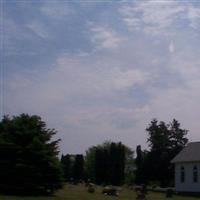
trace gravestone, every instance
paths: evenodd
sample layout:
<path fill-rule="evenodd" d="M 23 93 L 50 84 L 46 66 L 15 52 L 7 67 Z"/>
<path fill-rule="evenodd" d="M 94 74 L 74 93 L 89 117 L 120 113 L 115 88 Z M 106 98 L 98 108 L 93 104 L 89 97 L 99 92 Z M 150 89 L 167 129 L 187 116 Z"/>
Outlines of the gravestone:
<path fill-rule="evenodd" d="M 166 192 L 166 198 L 172 198 L 173 196 L 173 190 L 171 189 L 167 189 Z"/>

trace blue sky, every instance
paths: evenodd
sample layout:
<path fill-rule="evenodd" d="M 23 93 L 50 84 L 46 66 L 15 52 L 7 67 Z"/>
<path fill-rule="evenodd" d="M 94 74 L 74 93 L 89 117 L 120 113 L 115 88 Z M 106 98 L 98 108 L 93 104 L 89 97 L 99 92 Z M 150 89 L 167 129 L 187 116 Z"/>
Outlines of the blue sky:
<path fill-rule="evenodd" d="M 58 130 L 57 137 L 62 138 L 61 147 L 62 153 L 82 153 L 89 147 L 107 140 L 121 141 L 134 149 L 138 143 L 147 148 L 145 129 L 151 119 L 155 118 L 168 122 L 175 118 L 179 120 L 182 126 L 190 131 L 188 136 L 191 141 L 200 140 L 199 135 L 200 125 L 199 121 L 200 115 L 200 1 L 155 1 L 71 1 L 53 0 L 49 1 L 35 0 L 23 1 L 11 0 L 3 2 L 3 11 L 1 25 L 4 34 L 3 39 L 3 45 L 1 49 L 3 61 L 1 65 L 1 82 L 3 101 L 1 108 L 1 115 L 5 114 L 16 115 L 21 113 L 38 114 L 46 121 L 49 127 Z"/>

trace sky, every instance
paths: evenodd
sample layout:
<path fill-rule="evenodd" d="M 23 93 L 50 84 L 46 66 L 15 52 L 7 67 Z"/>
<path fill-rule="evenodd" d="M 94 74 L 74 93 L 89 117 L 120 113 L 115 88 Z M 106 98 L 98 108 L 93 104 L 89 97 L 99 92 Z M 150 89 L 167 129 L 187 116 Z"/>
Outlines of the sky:
<path fill-rule="evenodd" d="M 177 1 L 157 0 L 112 0 L 76 0 L 72 1 L 62 0 L 8 0 L 1 2 L 1 67 L 0 81 L 1 91 L 1 116 L 7 114 L 11 116 L 23 113 L 38 115 L 47 123 L 48 128 L 54 128 L 58 131 L 56 138 L 61 138 L 60 149 L 61 153 L 83 153 L 90 147 L 108 140 L 120 141 L 134 149 L 139 143 L 143 148 L 147 148 L 147 134 L 145 129 L 153 118 L 169 123 L 174 117 L 181 123 L 181 127 L 189 130 L 188 137 L 190 141 L 200 141 L 200 21 L 200 1 L 184 0 Z"/>

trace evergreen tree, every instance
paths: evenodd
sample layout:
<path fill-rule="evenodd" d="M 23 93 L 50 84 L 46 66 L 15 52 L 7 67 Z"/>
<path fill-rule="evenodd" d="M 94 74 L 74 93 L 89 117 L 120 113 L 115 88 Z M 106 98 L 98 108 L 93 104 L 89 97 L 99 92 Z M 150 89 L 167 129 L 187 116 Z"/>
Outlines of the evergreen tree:
<path fill-rule="evenodd" d="M 58 153 L 58 144 L 59 140 L 52 141 L 52 137 L 57 133 L 54 129 L 47 129 L 45 122 L 43 122 L 39 116 L 30 116 L 26 114 L 22 114 L 12 118 L 5 116 L 0 123 L 0 190 L 1 192 L 26 194 L 42 192 L 52 192 L 56 189 L 61 188 L 62 176 L 62 172 L 61 168 L 60 163 L 57 157 Z"/>
<path fill-rule="evenodd" d="M 63 168 L 64 176 L 65 181 L 69 181 L 72 177 L 72 164 L 71 157 L 68 153 L 67 155 L 64 156 L 63 154 L 61 157 L 61 163 Z"/>
<path fill-rule="evenodd" d="M 95 167 L 96 151 L 96 147 L 92 146 L 94 147 L 90 147 L 86 152 L 85 161 L 85 171 L 87 179 L 88 179 L 93 182 L 96 182 L 96 171 Z"/>
<path fill-rule="evenodd" d="M 143 174 L 144 173 L 143 170 L 144 166 L 143 168 L 144 163 L 142 149 L 141 151 L 141 147 L 139 144 L 136 149 L 137 156 L 135 161 L 137 169 L 136 170 L 136 175 L 135 173 L 136 177 L 135 182 L 136 184 L 140 184 L 144 183 Z"/>
<path fill-rule="evenodd" d="M 102 184 L 104 182 L 105 176 L 105 167 L 106 169 L 104 159 L 105 159 L 105 155 L 102 148 L 96 148 L 95 153 L 95 172 L 96 172 L 95 176 L 95 180 L 97 184 Z"/>
<path fill-rule="evenodd" d="M 90 171 L 87 171 L 87 174 L 91 174 L 94 181 L 98 184 L 106 184 L 119 185 L 123 184 L 125 175 L 124 173 L 125 171 L 125 159 L 126 161 L 125 152 L 125 146 L 120 143 L 106 142 L 101 145 L 95 146 L 97 147 L 92 147 L 87 151 L 86 156 L 86 169 Z"/>
<path fill-rule="evenodd" d="M 136 166 L 134 156 L 134 151 L 130 148 L 126 146 L 125 147 L 125 162 L 124 177 L 124 183 L 128 185 L 133 185 L 135 182 L 135 172 Z"/>
<path fill-rule="evenodd" d="M 84 160 L 83 155 L 81 155 L 77 154 L 75 157 L 73 168 L 73 177 L 75 181 L 79 181 L 84 179 Z"/>
<path fill-rule="evenodd" d="M 120 142 L 119 142 L 116 147 L 117 148 L 116 151 L 117 151 L 116 155 L 117 159 L 118 157 L 116 165 L 117 167 L 116 166 L 117 170 L 117 173 L 119 177 L 116 182 L 116 185 L 122 185 L 124 183 L 125 171 L 125 146 Z"/>

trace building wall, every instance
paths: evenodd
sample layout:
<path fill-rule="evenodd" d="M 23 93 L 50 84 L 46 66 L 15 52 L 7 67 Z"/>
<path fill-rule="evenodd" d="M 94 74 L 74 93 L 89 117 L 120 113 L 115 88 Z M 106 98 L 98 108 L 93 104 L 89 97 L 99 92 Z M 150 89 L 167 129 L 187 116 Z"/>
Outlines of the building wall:
<path fill-rule="evenodd" d="M 177 192 L 200 192 L 200 162 L 195 162 L 193 163 L 176 163 L 175 166 L 175 187 Z M 196 166 L 197 166 L 198 172 L 198 179 L 197 183 L 193 182 L 193 167 Z M 181 167 L 184 167 L 185 171 L 185 180 L 182 184 L 181 179 Z"/>

